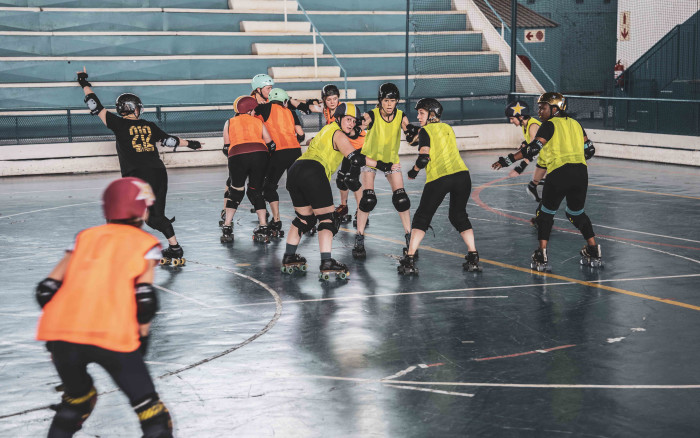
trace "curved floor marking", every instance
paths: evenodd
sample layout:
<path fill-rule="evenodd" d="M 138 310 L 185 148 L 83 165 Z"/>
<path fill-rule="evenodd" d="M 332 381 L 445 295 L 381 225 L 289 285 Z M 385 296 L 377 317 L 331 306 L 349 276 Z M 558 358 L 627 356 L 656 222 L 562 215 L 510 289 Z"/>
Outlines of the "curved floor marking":
<path fill-rule="evenodd" d="M 273 318 L 269 321 L 265 327 L 244 341 L 222 352 L 176 370 L 157 376 L 158 380 L 178 374 L 214 360 L 228 354 L 249 344 L 269 331 L 276 323 L 281 316 L 282 306 L 282 301 L 277 292 L 265 283 L 249 276 L 226 268 L 214 265 L 188 260 L 189 263 L 208 267 L 228 272 L 256 283 L 267 291 L 273 296 L 276 308 Z M 47 405 L 0 416 L 0 420 L 43 410 L 50 409 L 52 405 Z M 120 391 L 116 388 L 111 390 L 100 393 L 99 395 L 107 394 Z"/>

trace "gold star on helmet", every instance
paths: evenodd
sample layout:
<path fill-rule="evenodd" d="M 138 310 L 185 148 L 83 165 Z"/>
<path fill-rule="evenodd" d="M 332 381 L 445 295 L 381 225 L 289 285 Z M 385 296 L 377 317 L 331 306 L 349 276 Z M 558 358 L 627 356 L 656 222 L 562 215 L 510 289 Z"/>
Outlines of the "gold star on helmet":
<path fill-rule="evenodd" d="M 519 102 L 516 102 L 515 106 L 512 107 L 513 112 L 514 116 L 521 115 L 522 110 L 526 107 L 522 106 L 521 106 Z"/>

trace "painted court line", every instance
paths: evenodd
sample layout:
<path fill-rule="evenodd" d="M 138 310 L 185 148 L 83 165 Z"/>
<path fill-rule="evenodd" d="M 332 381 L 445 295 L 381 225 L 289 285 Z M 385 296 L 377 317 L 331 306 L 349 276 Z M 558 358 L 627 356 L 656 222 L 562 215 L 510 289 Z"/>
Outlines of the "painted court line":
<path fill-rule="evenodd" d="M 196 303 L 201 306 L 207 308 L 216 308 L 213 306 L 211 306 L 207 304 L 202 301 L 187 296 L 164 287 L 157 285 L 152 285 L 156 288 L 163 291 L 174 295 L 179 297 L 193 302 Z"/>
<path fill-rule="evenodd" d="M 566 345 L 550 348 L 549 349 L 535 350 L 531 351 L 498 356 L 482 358 L 472 359 L 472 361 L 486 361 L 507 358 L 517 357 L 521 356 L 534 354 L 538 353 L 543 354 L 541 353 L 546 353 L 557 350 L 564 349 L 576 346 L 575 344 Z"/>
<path fill-rule="evenodd" d="M 447 395 L 451 395 L 469 397 L 474 397 L 475 394 L 438 390 L 428 388 L 414 387 L 416 386 L 399 385 L 387 384 L 383 386 L 385 386 L 400 389 L 404 389 L 428 392 Z"/>
<path fill-rule="evenodd" d="M 459 297 L 461 296 L 456 296 L 454 297 L 437 297 L 436 299 L 440 300 L 451 299 L 504 299 L 509 297 L 507 296 L 467 296 Z"/>

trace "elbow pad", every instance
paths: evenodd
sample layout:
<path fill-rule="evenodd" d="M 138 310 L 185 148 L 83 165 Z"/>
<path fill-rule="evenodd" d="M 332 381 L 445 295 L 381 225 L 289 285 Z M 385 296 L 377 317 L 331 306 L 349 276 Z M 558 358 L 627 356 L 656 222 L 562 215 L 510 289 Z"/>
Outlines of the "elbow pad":
<path fill-rule="evenodd" d="M 153 319 L 158 308 L 157 296 L 152 285 L 147 283 L 140 283 L 136 285 L 137 319 L 140 325 L 148 323 Z"/>
<path fill-rule="evenodd" d="M 430 160 L 430 158 L 429 154 L 419 154 L 419 156 L 417 160 L 416 161 L 415 165 L 417 168 L 422 169 L 426 167 Z"/>
<path fill-rule="evenodd" d="M 587 140 L 584 144 L 584 156 L 586 160 L 588 160 L 592 158 L 595 154 L 595 148 L 591 140 Z"/>
<path fill-rule="evenodd" d="M 104 108 L 101 103 L 99 99 L 95 93 L 90 93 L 85 96 L 84 101 L 90 111 L 90 115 L 98 115 Z"/>
<path fill-rule="evenodd" d="M 298 134 L 296 134 L 297 141 L 300 143 L 304 141 L 305 137 L 305 133 L 300 135 Z"/>
<path fill-rule="evenodd" d="M 36 299 L 39 304 L 42 308 L 52 299 L 56 292 L 60 289 L 63 282 L 49 278 L 44 278 L 37 286 L 35 294 Z"/>
<path fill-rule="evenodd" d="M 523 153 L 524 158 L 531 159 L 538 155 L 540 151 L 544 145 L 538 140 L 537 139 L 532 142 L 528 144 Z"/>
<path fill-rule="evenodd" d="M 177 137 L 170 136 L 162 140 L 162 146 L 167 147 L 171 147 L 175 151 L 177 147 L 180 143 L 180 139 Z"/>
<path fill-rule="evenodd" d="M 357 150 L 355 150 L 348 155 L 347 158 L 353 166 L 360 167 L 365 166 L 366 164 L 366 156 Z"/>

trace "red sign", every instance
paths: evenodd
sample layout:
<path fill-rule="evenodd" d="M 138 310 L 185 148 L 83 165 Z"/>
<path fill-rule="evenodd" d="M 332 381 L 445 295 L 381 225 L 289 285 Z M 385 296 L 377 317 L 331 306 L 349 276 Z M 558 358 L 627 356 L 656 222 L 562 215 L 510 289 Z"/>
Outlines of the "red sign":
<path fill-rule="evenodd" d="M 540 43 L 545 41 L 545 29 L 533 29 L 525 31 L 524 38 L 526 43 Z"/>

